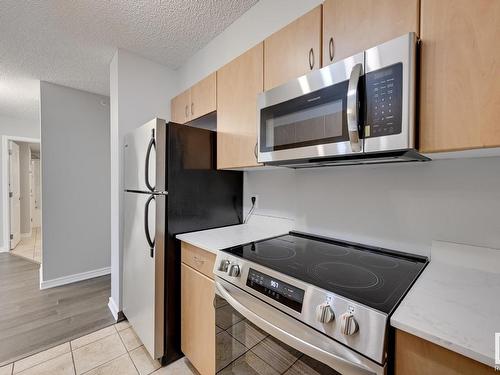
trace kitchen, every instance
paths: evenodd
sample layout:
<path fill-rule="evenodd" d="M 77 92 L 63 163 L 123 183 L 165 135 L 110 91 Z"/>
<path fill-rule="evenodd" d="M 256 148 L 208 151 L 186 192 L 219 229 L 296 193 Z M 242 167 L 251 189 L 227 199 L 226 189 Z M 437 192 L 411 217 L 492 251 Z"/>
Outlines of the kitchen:
<path fill-rule="evenodd" d="M 110 65 L 111 161 L 111 294 L 108 305 L 117 323 L 116 328 L 132 359 L 126 371 L 112 366 L 117 357 L 81 372 L 163 374 L 491 374 L 500 368 L 500 128 L 499 61 L 500 3 L 496 0 L 318 0 L 290 2 L 261 0 L 255 3 L 173 72 L 166 74 L 119 48 Z M 144 369 L 140 367 L 119 328 L 126 326 L 143 350 Z"/>
<path fill-rule="evenodd" d="M 499 253 L 489 248 L 499 247 L 490 232 L 499 230 L 495 212 L 474 198 L 480 189 L 486 200 L 499 198 L 497 191 L 486 186 L 497 181 L 487 172 L 497 161 L 483 156 L 497 156 L 498 132 L 490 120 L 499 114 L 487 92 L 476 89 L 477 75 L 495 72 L 470 60 L 475 53 L 495 65 L 498 53 L 485 54 L 480 36 L 451 23 L 467 14 L 468 27 L 485 27 L 493 16 L 482 21 L 475 6 L 468 7 L 465 2 L 453 6 L 429 1 L 383 2 L 362 8 L 354 2 L 326 1 L 187 88 L 171 100 L 172 122 L 194 127 L 207 127 L 217 131 L 217 170 L 244 171 L 243 205 L 245 224 L 176 235 L 181 242 L 180 349 L 199 373 L 340 373 L 344 374 L 427 373 L 490 373 L 494 366 L 494 336 L 500 320 L 498 303 L 490 304 L 498 290 Z M 478 229 L 471 221 L 453 215 L 478 215 L 482 205 L 481 223 L 487 215 L 492 222 Z M 446 295 L 460 299 L 464 289 L 472 293 L 468 303 L 446 300 Z M 483 328 L 467 327 L 471 314 L 479 314 Z M 480 287 L 486 276 L 492 290 Z M 461 78 L 460 96 L 456 92 L 457 76 Z M 460 130 L 450 128 L 452 124 L 460 124 Z M 469 282 L 459 283 L 462 274 Z"/>

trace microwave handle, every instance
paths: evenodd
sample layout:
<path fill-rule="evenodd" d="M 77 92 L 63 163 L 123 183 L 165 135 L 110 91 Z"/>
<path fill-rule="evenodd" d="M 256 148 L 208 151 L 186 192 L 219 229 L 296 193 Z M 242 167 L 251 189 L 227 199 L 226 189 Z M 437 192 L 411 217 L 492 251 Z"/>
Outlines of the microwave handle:
<path fill-rule="evenodd" d="M 359 64 L 354 65 L 351 72 L 348 85 L 347 100 L 347 118 L 348 134 L 351 147 L 353 152 L 361 152 L 361 141 L 359 133 L 358 114 L 358 107 L 359 99 L 358 86 L 360 78 L 362 74 L 362 63 L 357 63 Z"/>

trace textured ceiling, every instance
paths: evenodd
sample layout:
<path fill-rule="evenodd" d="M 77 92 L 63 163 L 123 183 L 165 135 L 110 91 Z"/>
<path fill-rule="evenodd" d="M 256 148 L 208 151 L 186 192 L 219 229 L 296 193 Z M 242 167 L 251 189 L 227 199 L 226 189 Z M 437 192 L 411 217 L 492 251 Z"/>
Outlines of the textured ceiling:
<path fill-rule="evenodd" d="M 222 31 L 259 0 L 53 0 L 0 0 L 0 114 L 8 116 L 34 119 L 38 118 L 39 95 L 38 79 L 105 95 L 109 95 L 109 64 L 117 48 L 123 48 L 175 69 Z"/>

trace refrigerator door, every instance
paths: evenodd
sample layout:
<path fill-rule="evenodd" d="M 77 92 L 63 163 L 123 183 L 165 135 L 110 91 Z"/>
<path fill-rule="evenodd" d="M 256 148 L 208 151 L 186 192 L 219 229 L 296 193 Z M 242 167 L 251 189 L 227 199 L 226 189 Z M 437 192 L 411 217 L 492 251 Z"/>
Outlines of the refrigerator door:
<path fill-rule="evenodd" d="M 132 192 L 124 192 L 124 243 L 123 266 L 123 312 L 153 359 L 163 357 L 164 329 L 164 237 L 165 227 L 164 214 L 166 207 L 166 196 Z"/>
<path fill-rule="evenodd" d="M 165 133 L 165 121 L 160 119 L 154 119 L 125 136 L 124 167 L 124 189 L 128 191 L 139 191 L 143 192 L 154 191 L 163 191 L 164 184 L 162 180 L 165 176 L 164 172 L 158 168 L 161 165 L 165 166 L 164 156 L 157 146 L 161 147 L 158 132 Z"/>
<path fill-rule="evenodd" d="M 167 127 L 164 120 L 155 119 L 126 135 L 124 155 L 125 162 L 124 177 L 125 190 L 124 195 L 123 270 L 123 311 L 152 358 L 161 358 L 164 354 L 164 331 L 165 249 L 166 208 L 167 202 L 166 183 Z"/>

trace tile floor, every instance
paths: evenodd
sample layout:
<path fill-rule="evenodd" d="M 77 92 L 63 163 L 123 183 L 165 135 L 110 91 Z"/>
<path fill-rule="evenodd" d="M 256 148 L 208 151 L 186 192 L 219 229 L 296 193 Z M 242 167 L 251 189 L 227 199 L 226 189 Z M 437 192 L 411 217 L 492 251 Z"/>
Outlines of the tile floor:
<path fill-rule="evenodd" d="M 40 227 L 32 228 L 32 236 L 28 238 L 22 238 L 18 245 L 11 251 L 11 254 L 23 257 L 34 261 L 41 264 L 41 256 L 42 236 Z"/>
<path fill-rule="evenodd" d="M 27 375 L 78 375 L 82 374 L 91 375 L 145 375 L 149 374 L 162 375 L 199 375 L 187 360 L 183 358 L 161 369 L 159 362 L 152 359 L 126 320 L 100 330 L 7 365 L 0 368 L 0 375 L 10 375 L 14 374 Z"/>

